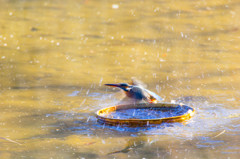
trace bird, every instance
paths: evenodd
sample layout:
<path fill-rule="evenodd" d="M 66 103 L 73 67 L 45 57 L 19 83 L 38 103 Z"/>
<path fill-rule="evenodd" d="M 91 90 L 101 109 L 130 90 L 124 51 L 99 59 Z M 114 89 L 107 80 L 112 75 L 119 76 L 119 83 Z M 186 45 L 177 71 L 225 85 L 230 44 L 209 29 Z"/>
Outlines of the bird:
<path fill-rule="evenodd" d="M 131 84 L 126 83 L 108 84 L 104 84 L 107 86 L 116 87 L 121 89 L 125 92 L 126 96 L 132 99 L 133 99 L 138 102 L 143 102 L 141 101 L 148 103 L 156 103 L 164 99 L 162 99 L 162 98 L 155 93 L 148 90 L 144 88 L 144 84 L 141 82 L 133 78 Z"/>

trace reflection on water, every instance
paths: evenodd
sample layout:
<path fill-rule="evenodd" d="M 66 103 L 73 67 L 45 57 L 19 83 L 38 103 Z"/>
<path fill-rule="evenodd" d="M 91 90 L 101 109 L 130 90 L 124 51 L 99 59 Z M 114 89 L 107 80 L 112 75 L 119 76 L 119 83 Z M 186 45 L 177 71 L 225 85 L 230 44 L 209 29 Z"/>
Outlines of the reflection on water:
<path fill-rule="evenodd" d="M 0 141 L 1 147 L 0 158 L 137 158 L 238 158 L 240 147 L 239 126 L 240 116 L 239 104 L 240 98 L 239 84 L 240 74 L 239 62 L 240 58 L 239 49 L 240 2 L 220 0 L 206 1 L 199 0 L 195 1 L 166 1 L 162 0 L 140 1 L 110 1 L 85 0 L 81 1 L 71 0 L 67 2 L 63 1 L 14 1 L 2 0 L 0 7 L 0 105 L 1 109 L 0 124 Z M 179 123 L 163 124 L 155 127 L 135 128 L 102 125 L 97 122 L 94 113 L 101 108 L 117 104 L 123 97 L 114 89 L 103 87 L 104 83 L 129 82 L 130 77 L 136 77 L 146 83 L 149 89 L 164 98 L 166 102 L 174 101 L 192 106 L 197 110 L 194 117 L 186 123 Z"/>

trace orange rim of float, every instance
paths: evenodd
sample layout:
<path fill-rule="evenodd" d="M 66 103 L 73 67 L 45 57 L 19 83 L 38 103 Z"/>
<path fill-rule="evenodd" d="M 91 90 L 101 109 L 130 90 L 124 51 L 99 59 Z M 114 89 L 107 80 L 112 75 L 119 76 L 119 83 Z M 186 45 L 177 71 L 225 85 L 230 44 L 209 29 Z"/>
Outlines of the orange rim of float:
<path fill-rule="evenodd" d="M 105 108 L 102 109 L 96 112 L 96 116 L 99 122 L 103 124 L 114 125 L 122 125 L 139 126 L 143 126 L 157 124 L 166 123 L 179 122 L 183 122 L 191 118 L 195 113 L 195 109 L 191 107 L 185 105 L 168 103 L 139 103 L 141 104 L 118 105 Z M 189 110 L 184 114 L 179 116 L 169 117 L 164 118 L 148 119 L 120 119 L 105 117 L 106 114 L 109 114 L 118 110 L 130 109 L 137 108 L 157 108 L 164 107 L 166 108 L 177 107 L 179 106 L 183 106 L 188 107 Z"/>

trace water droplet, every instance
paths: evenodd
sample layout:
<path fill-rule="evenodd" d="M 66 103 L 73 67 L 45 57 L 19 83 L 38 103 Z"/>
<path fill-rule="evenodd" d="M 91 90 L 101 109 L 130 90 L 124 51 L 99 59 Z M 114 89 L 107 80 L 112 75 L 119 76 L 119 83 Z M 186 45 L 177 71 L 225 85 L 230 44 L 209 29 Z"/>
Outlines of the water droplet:
<path fill-rule="evenodd" d="M 156 12 L 160 10 L 160 8 L 158 7 L 154 9 L 154 12 Z"/>
<path fill-rule="evenodd" d="M 119 5 L 117 4 L 112 4 L 112 9 L 118 9 L 119 7 Z"/>
<path fill-rule="evenodd" d="M 184 35 L 181 31 L 181 36 L 184 37 Z"/>
<path fill-rule="evenodd" d="M 99 82 L 99 86 L 101 86 L 103 80 L 102 76 Z"/>
<path fill-rule="evenodd" d="M 105 144 L 105 140 L 102 140 L 102 143 Z"/>
<path fill-rule="evenodd" d="M 90 90 L 88 89 L 86 93 L 86 95 L 88 95 Z"/>

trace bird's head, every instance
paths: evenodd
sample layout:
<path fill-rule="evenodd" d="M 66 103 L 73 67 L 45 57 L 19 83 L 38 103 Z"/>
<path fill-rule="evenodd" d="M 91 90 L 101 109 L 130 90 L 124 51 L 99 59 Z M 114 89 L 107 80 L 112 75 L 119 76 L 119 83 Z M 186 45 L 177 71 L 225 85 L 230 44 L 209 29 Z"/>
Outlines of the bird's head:
<path fill-rule="evenodd" d="M 120 83 L 118 84 L 104 84 L 107 86 L 116 87 L 120 88 L 126 92 L 128 92 L 130 89 L 131 87 L 132 86 L 126 83 Z"/>

